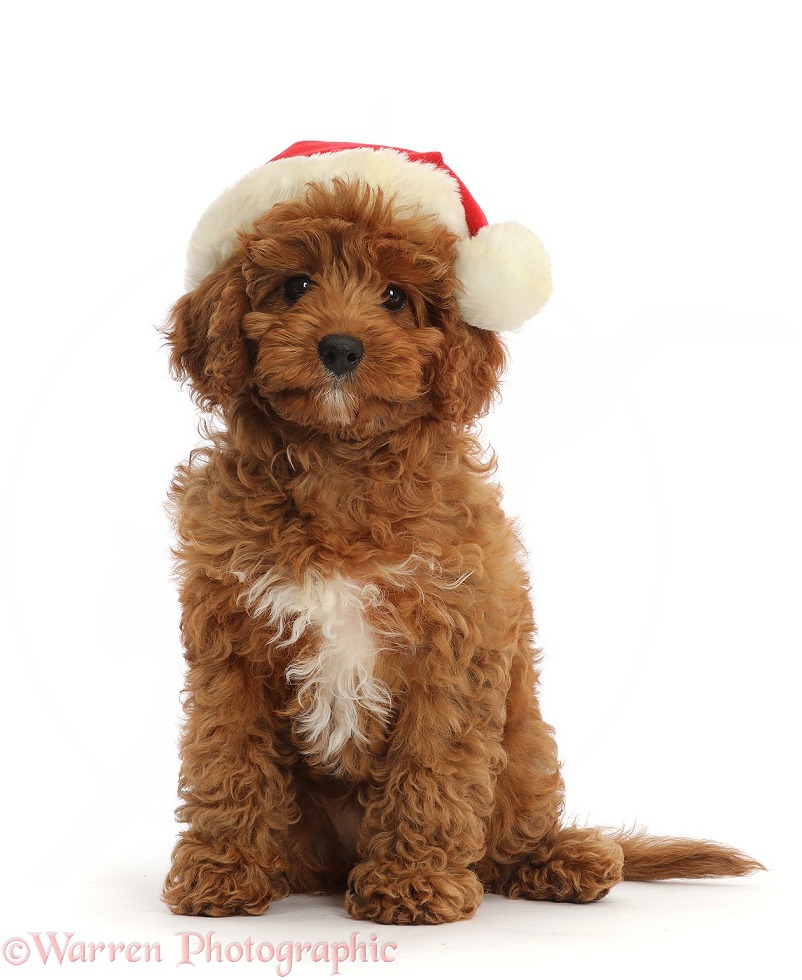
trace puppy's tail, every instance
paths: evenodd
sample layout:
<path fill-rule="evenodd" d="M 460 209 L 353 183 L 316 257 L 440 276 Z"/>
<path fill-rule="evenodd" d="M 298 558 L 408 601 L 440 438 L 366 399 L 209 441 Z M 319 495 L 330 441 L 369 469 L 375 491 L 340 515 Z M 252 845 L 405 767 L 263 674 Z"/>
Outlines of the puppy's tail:
<path fill-rule="evenodd" d="M 610 834 L 622 848 L 624 855 L 623 877 L 625 881 L 653 881 L 676 878 L 691 879 L 748 875 L 759 870 L 766 870 L 762 864 L 734 848 L 711 841 L 682 838 L 658 837 L 649 836 L 644 830 L 614 832 Z"/>

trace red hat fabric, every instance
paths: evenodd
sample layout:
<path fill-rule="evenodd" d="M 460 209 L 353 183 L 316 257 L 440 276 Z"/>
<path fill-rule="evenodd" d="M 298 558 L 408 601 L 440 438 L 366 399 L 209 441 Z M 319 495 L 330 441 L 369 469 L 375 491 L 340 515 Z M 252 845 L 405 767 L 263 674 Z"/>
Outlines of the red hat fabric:
<path fill-rule="evenodd" d="M 464 320 L 477 327 L 498 331 L 515 329 L 536 313 L 547 300 L 551 287 L 549 260 L 537 236 L 514 221 L 491 225 L 466 186 L 437 152 L 419 152 L 383 145 L 305 141 L 296 143 L 251 172 L 222 193 L 203 214 L 191 238 L 187 255 L 186 287 L 192 290 L 231 253 L 240 230 L 246 230 L 278 202 L 302 197 L 309 182 L 330 182 L 336 177 L 359 179 L 392 195 L 399 204 L 415 206 L 431 214 L 458 237 L 456 271 L 463 288 L 456 298 Z"/>
<path fill-rule="evenodd" d="M 367 144 L 319 142 L 313 141 L 302 141 L 294 144 L 286 150 L 274 157 L 273 160 L 285 159 L 302 156 L 311 156 L 315 154 L 336 153 L 351 149 L 368 148 L 376 151 L 389 149 L 404 155 L 409 160 L 413 162 L 429 164 L 448 173 L 457 184 L 465 212 L 468 234 L 472 236 L 489 223 L 486 216 L 461 180 L 444 161 L 442 155 L 437 151 L 419 152 L 393 147 Z"/>

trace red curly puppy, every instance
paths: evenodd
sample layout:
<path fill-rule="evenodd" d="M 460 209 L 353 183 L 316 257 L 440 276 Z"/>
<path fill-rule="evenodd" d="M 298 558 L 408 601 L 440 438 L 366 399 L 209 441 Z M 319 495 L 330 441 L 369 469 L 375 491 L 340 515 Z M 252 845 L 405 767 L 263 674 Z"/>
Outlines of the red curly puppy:
<path fill-rule="evenodd" d="M 258 914 L 287 893 L 344 889 L 350 914 L 384 923 L 440 923 L 470 917 L 487 891 L 515 897 L 585 902 L 601 898 L 618 880 L 744 874 L 761 866 L 733 849 L 706 842 L 619 835 L 562 825 L 563 790 L 553 735 L 539 713 L 534 628 L 520 541 L 500 508 L 499 495 L 470 427 L 492 401 L 505 360 L 492 298 L 483 295 L 470 245 L 493 237 L 470 195 L 439 158 L 383 149 L 318 146 L 295 154 L 294 186 L 269 179 L 278 160 L 261 169 L 259 193 L 231 195 L 205 220 L 196 235 L 190 291 L 175 305 L 167 333 L 174 373 L 189 380 L 200 403 L 224 422 L 178 471 L 174 486 L 187 673 L 179 817 L 184 824 L 163 893 L 173 912 L 200 915 Z M 413 167 L 448 180 L 467 231 L 446 213 L 442 194 L 342 163 L 355 153 L 372 162 L 391 153 L 405 177 Z M 545 298 L 549 280 L 534 239 L 517 246 L 519 230 L 495 252 L 521 248 L 528 317 Z M 504 326 L 522 314 L 503 309 Z"/>

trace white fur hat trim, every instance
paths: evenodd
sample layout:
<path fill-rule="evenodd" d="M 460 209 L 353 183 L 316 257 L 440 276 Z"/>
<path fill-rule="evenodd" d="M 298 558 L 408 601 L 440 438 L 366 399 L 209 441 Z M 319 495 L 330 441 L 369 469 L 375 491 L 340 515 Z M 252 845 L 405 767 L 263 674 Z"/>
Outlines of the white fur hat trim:
<path fill-rule="evenodd" d="M 246 231 L 276 203 L 302 197 L 309 182 L 330 183 L 335 177 L 358 178 L 391 194 L 398 205 L 432 215 L 458 237 L 456 272 L 463 286 L 456 300 L 466 322 L 483 329 L 498 331 L 517 329 L 543 306 L 549 295 L 551 282 L 548 256 L 537 237 L 521 225 L 509 222 L 488 226 L 481 210 L 458 178 L 435 153 L 420 154 L 395 148 L 344 144 L 299 143 L 267 163 L 256 168 L 224 191 L 204 212 L 188 245 L 185 289 L 192 290 L 231 254 L 240 231 Z"/>

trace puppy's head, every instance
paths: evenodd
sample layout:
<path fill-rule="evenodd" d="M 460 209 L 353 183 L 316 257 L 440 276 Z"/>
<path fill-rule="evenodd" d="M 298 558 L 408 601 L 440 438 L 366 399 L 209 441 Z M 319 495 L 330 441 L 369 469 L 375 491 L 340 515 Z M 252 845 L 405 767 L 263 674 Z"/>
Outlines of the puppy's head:
<path fill-rule="evenodd" d="M 197 399 L 205 408 L 220 406 L 227 415 L 244 404 L 256 404 L 266 418 L 355 439 L 394 430 L 422 416 L 462 426 L 484 412 L 495 394 L 505 352 L 496 334 L 469 326 L 461 319 L 454 294 L 461 288 L 454 271 L 455 237 L 434 219 L 396 206 L 380 192 L 360 183 L 336 179 L 331 185 L 310 185 L 304 199 L 278 203 L 240 237 L 230 257 L 173 307 L 167 334 L 175 374 L 190 381 Z"/>

